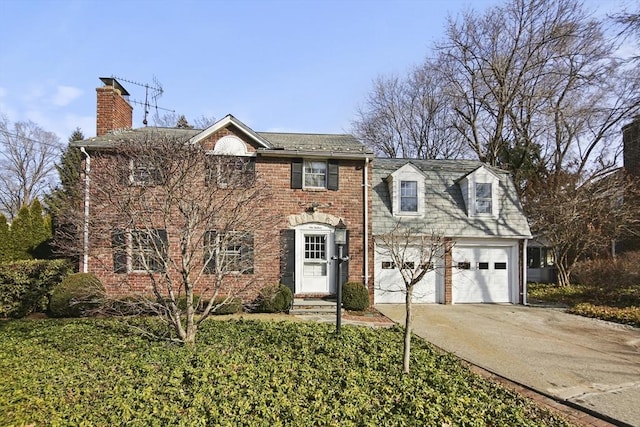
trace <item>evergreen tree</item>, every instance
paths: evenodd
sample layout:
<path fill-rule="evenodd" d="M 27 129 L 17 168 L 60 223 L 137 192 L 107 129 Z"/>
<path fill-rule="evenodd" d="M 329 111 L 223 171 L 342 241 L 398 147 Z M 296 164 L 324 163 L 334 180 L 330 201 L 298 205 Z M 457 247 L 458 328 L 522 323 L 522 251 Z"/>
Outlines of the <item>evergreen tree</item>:
<path fill-rule="evenodd" d="M 34 238 L 31 223 L 31 218 L 29 206 L 23 206 L 18 212 L 10 227 L 10 240 L 12 248 L 10 259 L 13 260 L 32 259 L 33 257 L 30 252 Z"/>
<path fill-rule="evenodd" d="M 11 260 L 12 252 L 10 236 L 10 230 L 9 226 L 7 222 L 7 218 L 2 214 L 0 214 L 0 263 L 9 261 Z"/>

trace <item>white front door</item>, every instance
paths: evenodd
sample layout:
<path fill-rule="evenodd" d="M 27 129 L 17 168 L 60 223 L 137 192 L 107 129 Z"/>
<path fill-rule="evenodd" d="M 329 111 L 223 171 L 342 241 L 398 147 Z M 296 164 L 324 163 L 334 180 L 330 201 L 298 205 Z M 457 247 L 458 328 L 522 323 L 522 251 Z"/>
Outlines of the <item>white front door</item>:
<path fill-rule="evenodd" d="M 296 230 L 296 293 L 328 293 L 332 292 L 333 276 L 333 263 L 331 259 L 333 252 L 333 233 L 331 229 L 325 226 L 317 224 L 310 224 Z"/>

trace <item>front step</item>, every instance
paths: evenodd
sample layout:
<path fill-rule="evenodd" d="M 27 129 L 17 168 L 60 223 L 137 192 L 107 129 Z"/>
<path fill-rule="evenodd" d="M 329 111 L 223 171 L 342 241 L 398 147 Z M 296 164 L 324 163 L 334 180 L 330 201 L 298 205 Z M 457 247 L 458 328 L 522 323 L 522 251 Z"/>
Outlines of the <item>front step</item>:
<path fill-rule="evenodd" d="M 311 298 L 294 298 L 293 305 L 288 314 L 297 315 L 305 315 L 336 316 L 336 301 L 331 299 Z"/>

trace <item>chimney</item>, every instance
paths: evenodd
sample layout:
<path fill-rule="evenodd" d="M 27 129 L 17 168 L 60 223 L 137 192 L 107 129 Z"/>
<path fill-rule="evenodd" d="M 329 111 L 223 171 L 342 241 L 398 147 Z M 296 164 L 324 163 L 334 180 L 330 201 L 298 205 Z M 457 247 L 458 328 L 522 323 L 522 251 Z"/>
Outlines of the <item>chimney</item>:
<path fill-rule="evenodd" d="M 634 121 L 623 127 L 623 164 L 627 173 L 633 177 L 640 178 L 640 117 L 636 117 Z"/>
<path fill-rule="evenodd" d="M 99 78 L 106 85 L 96 89 L 97 93 L 97 99 L 96 136 L 101 136 L 113 130 L 128 128 L 132 128 L 132 113 L 133 107 L 129 104 L 128 99 L 129 94 L 119 82 L 114 78 L 106 78 Z"/>

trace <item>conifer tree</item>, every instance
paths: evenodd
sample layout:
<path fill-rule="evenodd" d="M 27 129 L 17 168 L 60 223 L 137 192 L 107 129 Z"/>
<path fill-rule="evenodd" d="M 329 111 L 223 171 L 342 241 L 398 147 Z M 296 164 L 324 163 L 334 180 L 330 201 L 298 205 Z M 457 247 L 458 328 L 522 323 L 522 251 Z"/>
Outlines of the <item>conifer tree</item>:
<path fill-rule="evenodd" d="M 9 226 L 7 222 L 7 218 L 2 214 L 0 214 L 0 263 L 10 261 L 11 259 L 12 252 L 10 236 L 10 231 Z"/>

